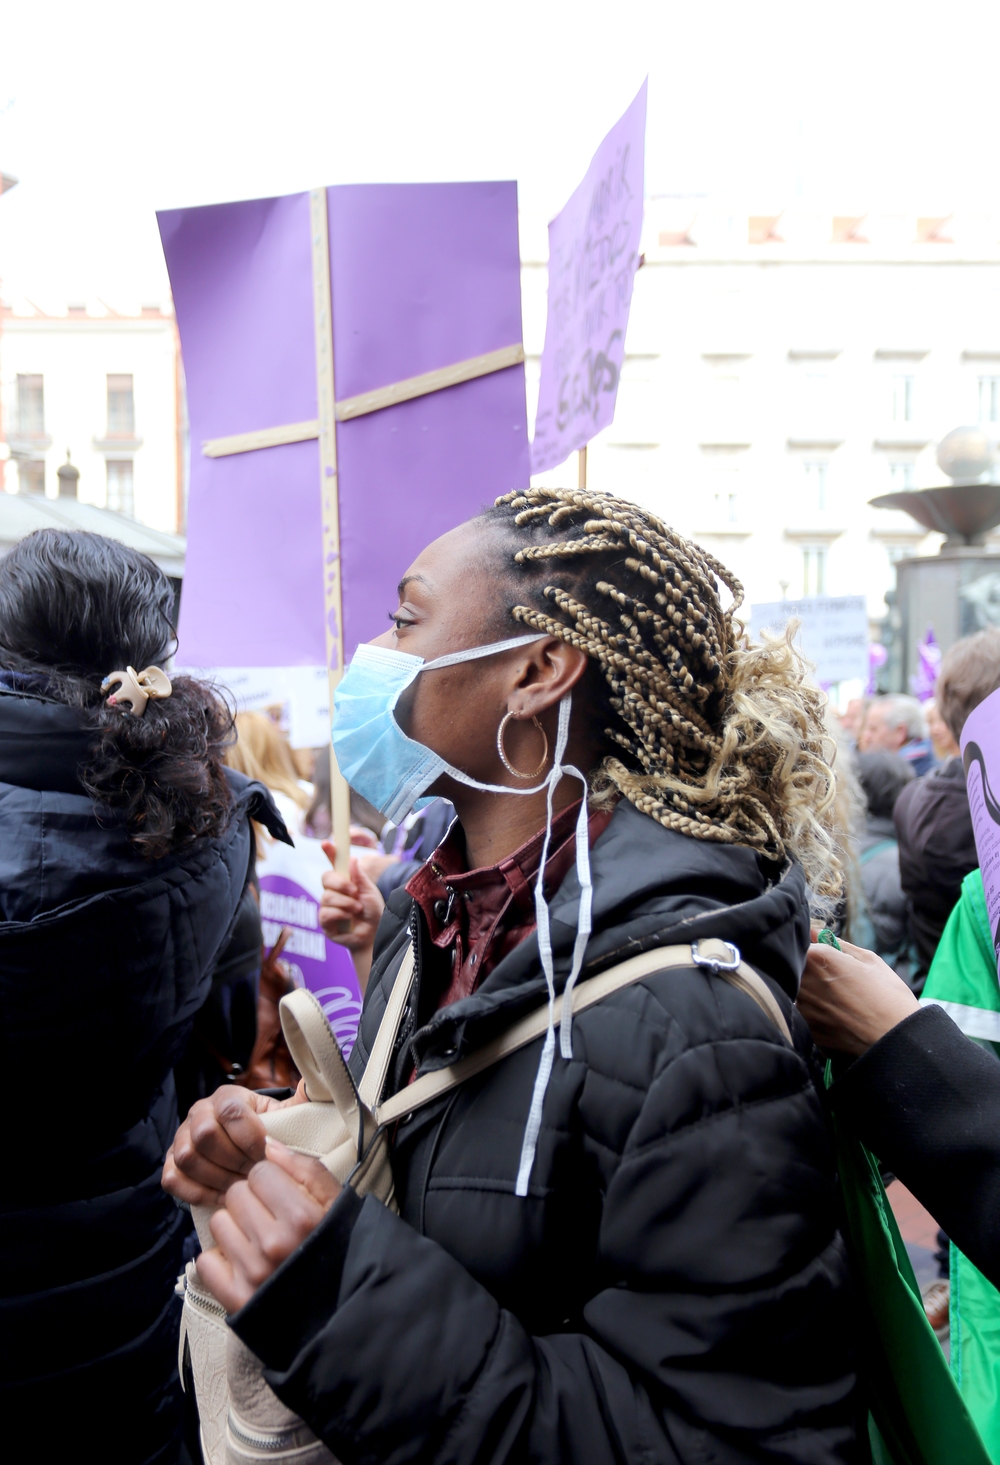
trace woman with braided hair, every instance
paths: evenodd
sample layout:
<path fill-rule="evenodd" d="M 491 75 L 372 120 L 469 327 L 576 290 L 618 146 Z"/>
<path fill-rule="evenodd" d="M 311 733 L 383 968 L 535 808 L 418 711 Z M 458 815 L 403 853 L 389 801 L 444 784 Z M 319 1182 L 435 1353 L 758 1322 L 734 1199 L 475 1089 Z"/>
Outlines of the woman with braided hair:
<path fill-rule="evenodd" d="M 810 903 L 822 910 L 841 890 L 821 700 L 787 641 L 751 648 L 737 619 L 742 589 L 718 561 L 633 504 L 594 492 L 530 488 L 429 545 L 403 577 L 391 631 L 358 650 L 337 694 L 333 737 L 339 765 L 352 786 L 397 822 L 425 795 L 450 798 L 459 816 L 432 857 L 387 903 L 361 874 L 329 874 L 321 921 L 371 972 L 352 1072 L 360 1080 L 398 977 L 407 996 L 379 1104 L 413 1087 L 414 1107 L 391 1130 L 397 1213 L 337 1182 L 318 1162 L 265 1143 L 259 1096 L 233 1092 L 194 1108 L 167 1164 L 164 1184 L 183 1200 L 218 1206 L 200 1272 L 281 1397 L 343 1461 L 431 1462 L 844 1462 L 862 1459 L 844 1251 L 837 1229 L 834 1162 L 819 1102 L 812 1042 L 793 1005 L 809 941 Z M 504 1040 L 502 1056 L 459 1083 L 452 1066 Z M 536 1036 L 515 1049 L 508 1035 L 534 1013 Z M 427 1103 L 427 1074 L 452 1084 Z"/>

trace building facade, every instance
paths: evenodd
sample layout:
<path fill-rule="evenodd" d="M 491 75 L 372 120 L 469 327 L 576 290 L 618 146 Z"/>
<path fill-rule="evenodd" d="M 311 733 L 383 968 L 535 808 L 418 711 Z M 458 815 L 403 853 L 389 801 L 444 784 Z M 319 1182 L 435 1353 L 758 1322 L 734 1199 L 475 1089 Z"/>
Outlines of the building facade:
<path fill-rule="evenodd" d="M 58 495 L 57 469 L 68 457 L 79 470 L 78 495 L 82 502 L 115 511 L 160 531 L 183 532 L 186 464 L 183 389 L 173 314 L 158 305 L 143 307 L 139 316 L 120 315 L 100 303 L 68 306 L 65 315 L 48 315 L 25 302 L 3 307 L 0 322 L 0 464 L 7 493 Z"/>
<path fill-rule="evenodd" d="M 871 508 L 869 499 L 896 489 L 946 483 L 935 461 L 935 445 L 952 427 L 980 423 L 1000 431 L 1000 219 L 887 215 L 837 216 L 805 211 L 751 215 L 704 199 L 647 200 L 643 266 L 637 274 L 614 423 L 593 441 L 588 452 L 588 484 L 640 501 L 726 562 L 745 584 L 747 604 L 811 595 L 865 595 L 875 633 L 899 557 L 935 552 L 943 537 L 922 530 L 904 513 Z M 523 288 L 530 416 L 534 409 L 545 320 L 545 234 L 522 226 Z M 572 461 L 535 481 L 576 485 L 577 465 Z"/>

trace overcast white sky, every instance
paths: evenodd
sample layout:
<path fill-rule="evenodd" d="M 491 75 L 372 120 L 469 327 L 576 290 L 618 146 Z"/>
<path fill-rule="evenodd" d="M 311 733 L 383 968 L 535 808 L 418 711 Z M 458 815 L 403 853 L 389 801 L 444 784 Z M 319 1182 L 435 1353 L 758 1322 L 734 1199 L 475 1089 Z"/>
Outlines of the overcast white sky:
<path fill-rule="evenodd" d="M 99 294 L 116 303 L 163 298 L 166 288 L 154 209 L 302 190 L 322 183 L 515 177 L 524 211 L 538 219 L 555 213 L 576 185 L 601 137 L 650 73 L 646 193 L 722 193 L 767 212 L 804 195 L 846 212 L 913 207 L 929 213 L 997 206 L 1000 121 L 1000 7 L 992 0 L 834 0 L 657 0 L 356 0 L 133 0 L 5 5 L 0 33 L 0 168 L 21 180 L 0 202 L 0 273 L 6 288 L 49 305 Z"/>

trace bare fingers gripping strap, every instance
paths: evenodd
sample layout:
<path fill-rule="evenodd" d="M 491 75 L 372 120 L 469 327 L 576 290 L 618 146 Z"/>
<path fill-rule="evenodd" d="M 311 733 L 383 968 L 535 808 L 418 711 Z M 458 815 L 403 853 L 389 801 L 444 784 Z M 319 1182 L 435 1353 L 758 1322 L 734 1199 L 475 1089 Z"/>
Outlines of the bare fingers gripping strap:
<path fill-rule="evenodd" d="M 267 1132 L 296 1150 L 316 1156 L 342 1181 L 346 1180 L 369 1146 L 377 1127 L 372 1111 L 383 1086 L 413 979 L 414 959 L 412 945 L 405 952 L 360 1085 L 356 1087 L 339 1046 L 316 997 L 306 989 L 298 989 L 282 998 L 279 1009 L 284 1035 L 294 1062 L 303 1076 L 308 1103 L 266 1112 L 262 1117 Z M 392 1193 L 388 1169 L 381 1185 Z"/>
<path fill-rule="evenodd" d="M 366 1129 L 375 1130 L 370 1114 L 362 1108 L 355 1084 L 320 1004 L 312 993 L 302 987 L 282 998 L 279 1007 L 283 1032 L 292 1057 L 304 1080 L 306 1095 L 310 1102 L 268 1112 L 260 1116 L 268 1133 L 295 1150 L 318 1157 L 335 1173 L 345 1165 L 351 1169 L 351 1156 L 359 1158 L 366 1140 Z"/>

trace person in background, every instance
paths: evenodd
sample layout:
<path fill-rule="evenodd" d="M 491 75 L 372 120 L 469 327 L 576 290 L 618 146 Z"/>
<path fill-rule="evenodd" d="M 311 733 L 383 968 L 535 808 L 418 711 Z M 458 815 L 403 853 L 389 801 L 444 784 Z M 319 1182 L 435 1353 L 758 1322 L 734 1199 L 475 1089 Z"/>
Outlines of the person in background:
<path fill-rule="evenodd" d="M 0 561 L 0 1050 L 7 1100 L 0 1219 L 0 1392 L 11 1459 L 113 1458 L 117 1465 L 169 1465 L 182 1451 L 177 1352 L 179 1301 L 173 1292 L 191 1219 L 160 1191 L 160 1169 L 178 1122 L 173 1071 L 232 930 L 253 863 L 252 816 L 281 838 L 284 828 L 265 789 L 223 766 L 232 718 L 208 686 L 190 677 L 163 674 L 174 641 L 172 584 L 150 559 L 98 534 L 44 529 L 25 538 Z M 18 1449 L 19 1429 L 30 1432 L 31 1448 Z"/>
<path fill-rule="evenodd" d="M 327 745 L 312 751 L 312 780 L 313 796 L 304 818 L 304 829 L 310 838 L 326 840 L 332 837 L 330 764 L 331 748 Z M 394 828 L 372 805 L 354 790 L 350 790 L 350 829 L 352 846 L 383 853 L 382 836 L 384 832 L 392 833 Z"/>
<path fill-rule="evenodd" d="M 198 1012 L 187 1047 L 175 1068 L 179 1117 L 183 1119 L 193 1103 L 212 1094 L 217 1088 L 246 1074 L 257 1040 L 263 937 L 256 867 L 245 889 L 230 941 L 213 971 L 210 992 Z M 225 764 L 268 788 L 287 828 L 300 840 L 304 809 L 310 786 L 301 782 L 286 739 L 270 712 L 240 712 L 235 719 L 236 738 L 226 747 Z M 273 841 L 264 826 L 255 825 L 257 858 L 264 858 Z"/>
<path fill-rule="evenodd" d="M 841 951 L 819 944 L 811 946 L 796 1004 L 821 1048 L 854 1057 L 827 1092 L 839 1125 L 867 1145 L 929 1211 L 950 1237 L 950 1284 L 943 1279 L 924 1291 L 924 1305 L 932 1325 L 946 1326 L 951 1309 L 950 1359 L 958 1387 L 993 1461 L 1000 1458 L 1000 1090 L 1000 1064 L 993 1053 L 964 1036 L 939 1003 L 920 1002 L 875 954 L 847 945 Z M 996 963 L 991 944 L 988 965 L 996 988 Z M 971 945 L 967 949 L 975 967 L 979 959 Z"/>
<path fill-rule="evenodd" d="M 851 699 L 843 713 L 839 715 L 840 726 L 843 733 L 850 746 L 855 747 L 864 721 L 867 710 L 873 700 L 868 695 Z"/>
<path fill-rule="evenodd" d="M 398 830 L 365 799 L 352 789 L 350 793 L 350 837 L 353 857 L 357 859 L 359 868 L 368 881 L 381 881 L 383 875 L 396 867 L 401 859 L 395 848 Z M 331 842 L 332 830 L 330 769 L 331 751 L 329 745 L 315 750 L 313 787 L 315 795 L 305 816 L 304 827 L 311 837 Z M 330 934 L 339 928 L 341 917 L 321 907 L 319 924 Z M 383 838 L 388 842 L 388 850 L 383 843 Z"/>
<path fill-rule="evenodd" d="M 867 914 L 872 926 L 872 941 L 856 943 L 869 946 L 898 971 L 904 962 L 909 973 L 908 952 L 909 936 L 907 902 L 900 881 L 898 844 L 893 817 L 894 808 L 900 793 L 915 777 L 912 767 L 896 754 L 880 751 L 858 754 L 856 765 L 867 808 L 864 834 L 860 842 L 859 861 L 862 887 Z"/>
<path fill-rule="evenodd" d="M 236 741 L 228 748 L 226 758 L 228 766 L 261 783 L 268 788 L 285 824 L 294 837 L 305 834 L 305 815 L 312 801 L 313 787 L 299 778 L 288 742 L 274 719 L 265 712 L 245 711 L 237 714 L 235 719 Z"/>
<path fill-rule="evenodd" d="M 934 753 L 939 764 L 944 764 L 960 754 L 959 744 L 941 715 L 935 699 L 924 704 L 924 713 Z"/>
<path fill-rule="evenodd" d="M 393 891 L 405 885 L 442 842 L 456 815 L 454 805 L 448 800 L 440 798 L 406 818 L 396 831 L 392 849 L 394 862 L 386 867 L 375 879 L 383 898 L 386 902 Z"/>
<path fill-rule="evenodd" d="M 229 1082 L 244 1081 L 251 1064 L 259 1032 L 263 936 L 255 859 L 252 877 L 245 888 L 230 941 L 213 971 L 210 991 L 196 1015 L 188 1046 L 175 1067 L 179 1117 L 183 1119 L 193 1104 Z M 289 746 L 273 716 L 264 712 L 241 712 L 235 718 L 237 737 L 225 750 L 226 765 L 267 788 L 279 809 L 286 828 L 294 831 L 296 841 L 302 838 L 303 811 L 309 800 L 310 786 L 301 782 Z M 255 826 L 256 857 L 265 859 L 274 839 L 259 822 Z M 265 975 L 265 984 L 275 981 L 275 974 Z"/>
<path fill-rule="evenodd" d="M 921 704 L 915 697 L 901 694 L 886 694 L 873 699 L 867 709 L 857 742 L 858 752 L 886 751 L 898 754 L 912 765 L 917 778 L 932 770 L 936 762 Z"/>
<path fill-rule="evenodd" d="M 950 913 L 959 898 L 963 879 L 979 865 L 961 757 L 957 755 L 927 778 L 919 778 L 900 793 L 894 815 L 898 841 L 901 884 L 909 902 L 910 926 L 917 960 L 911 986 L 919 996 Z M 943 657 L 936 689 L 936 705 L 956 744 L 970 712 L 1000 685 L 1000 631 L 990 629 L 956 642 Z"/>
<path fill-rule="evenodd" d="M 857 854 L 865 828 L 865 800 L 857 774 L 856 759 L 847 736 L 831 705 L 828 701 L 823 712 L 823 719 L 832 754 L 830 761 L 835 777 L 835 795 L 831 811 L 831 821 L 837 846 L 842 858 L 844 886 L 843 893 L 835 908 L 828 913 L 828 923 L 840 934 L 865 944 L 873 937 L 872 928 L 865 909 L 865 900 Z"/>
<path fill-rule="evenodd" d="M 262 961 L 262 927 L 256 877 L 253 872 L 244 889 L 229 939 L 212 969 L 210 990 L 195 1015 L 188 1043 L 174 1066 L 178 1116 L 183 1121 L 193 1104 L 248 1069 L 258 1033 L 257 1015 Z"/>

